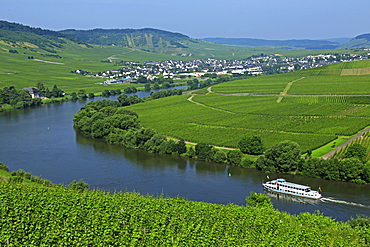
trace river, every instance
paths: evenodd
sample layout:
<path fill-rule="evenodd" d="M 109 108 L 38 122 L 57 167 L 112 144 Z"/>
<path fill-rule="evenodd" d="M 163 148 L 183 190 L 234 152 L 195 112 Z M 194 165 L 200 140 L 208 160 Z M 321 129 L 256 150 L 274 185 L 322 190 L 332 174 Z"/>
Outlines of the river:
<path fill-rule="evenodd" d="M 150 154 L 141 150 L 132 150 L 117 146 L 108 144 L 103 141 L 93 139 L 82 134 L 73 128 L 73 116 L 88 100 L 58 104 L 48 104 L 38 107 L 4 112 L 0 112 L 0 161 L 7 165 L 11 171 L 22 169 L 35 175 L 40 175 L 56 184 L 60 183 L 67 184 L 74 180 L 82 179 L 89 184 L 91 189 L 96 188 L 112 191 L 135 191 L 144 194 L 161 195 L 173 197 L 180 196 L 190 200 L 225 204 L 232 203 L 245 206 L 245 199 L 251 191 L 263 193 L 261 182 L 266 180 L 266 174 L 254 169 L 246 169 L 227 165 L 208 162 L 202 162 L 177 156 Z M 319 210 L 326 216 L 330 216 L 338 220 L 345 221 L 359 214 L 370 216 L 370 185 L 358 185 L 350 183 L 336 182 L 291 175 L 283 175 L 288 181 L 310 185 L 314 190 L 320 186 L 323 190 L 324 201 L 307 200 L 275 194 L 269 194 L 276 209 L 294 214 Z M 278 178 L 279 174 L 269 174 L 269 178 Z"/>

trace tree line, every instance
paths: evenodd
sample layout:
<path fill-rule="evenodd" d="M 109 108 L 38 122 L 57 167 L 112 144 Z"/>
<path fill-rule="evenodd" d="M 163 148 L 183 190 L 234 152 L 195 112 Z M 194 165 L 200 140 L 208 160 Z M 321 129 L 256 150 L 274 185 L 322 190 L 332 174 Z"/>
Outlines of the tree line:
<path fill-rule="evenodd" d="M 9 105 L 17 109 L 19 109 L 27 107 L 40 105 L 42 102 L 41 98 L 32 98 L 31 94 L 26 90 L 18 90 L 13 86 L 9 86 L 11 87 L 5 87 L 1 89 L 0 90 L 0 109 L 5 105 Z"/>
<path fill-rule="evenodd" d="M 348 155 L 343 159 L 338 159 L 336 158 L 327 160 L 319 158 L 312 158 L 302 159 L 300 147 L 297 143 L 290 141 L 284 141 L 274 145 L 256 160 L 255 164 L 256 168 L 265 172 L 277 173 L 281 173 L 285 174 L 290 173 L 298 174 L 306 176 L 325 179 L 329 180 L 346 181 L 358 183 L 370 183 L 370 164 L 367 164 L 361 153 L 357 153 L 350 149 Z"/>
<path fill-rule="evenodd" d="M 136 113 L 121 107 L 122 106 L 133 104 L 135 100 L 140 101 L 141 99 L 135 96 L 120 95 L 117 101 L 106 99 L 88 103 L 76 113 L 73 120 L 76 127 L 85 133 L 95 138 L 101 138 L 113 144 L 118 144 L 128 148 L 135 148 L 144 149 L 151 153 L 185 155 L 193 158 L 197 158 L 202 161 L 211 161 L 221 163 L 227 163 L 238 166 L 250 167 L 252 162 L 244 156 L 240 150 L 229 150 L 225 151 L 205 143 L 199 143 L 194 146 L 187 146 L 184 140 L 175 140 L 167 138 L 164 134 L 158 133 L 150 128 L 146 128 L 142 126 Z M 171 91 L 176 93 L 176 90 Z"/>
<path fill-rule="evenodd" d="M 359 153 L 358 146 L 355 151 L 350 148 L 346 159 L 333 159 L 327 160 L 316 158 L 302 158 L 301 151 L 298 144 L 289 140 L 277 143 L 270 148 L 266 150 L 263 145 L 261 138 L 257 136 L 242 137 L 238 144 L 238 149 L 223 150 L 206 143 L 199 143 L 194 146 L 186 145 L 184 140 L 175 140 L 167 138 L 164 134 L 158 133 L 154 130 L 142 126 L 136 113 L 121 107 L 127 105 L 134 104 L 144 101 L 136 96 L 122 95 L 118 97 L 118 101 L 114 101 L 106 99 L 88 103 L 77 112 L 74 117 L 74 123 L 79 129 L 95 138 L 100 138 L 104 139 L 110 143 L 123 145 L 124 147 L 144 149 L 151 153 L 183 155 L 203 161 L 209 161 L 219 163 L 225 163 L 246 168 L 254 167 L 267 173 L 296 174 L 306 176 L 331 180 L 346 181 L 358 183 L 370 183 L 370 166 L 363 158 L 363 154 Z M 244 154 L 255 155 L 260 155 L 256 161 L 252 161 Z"/>

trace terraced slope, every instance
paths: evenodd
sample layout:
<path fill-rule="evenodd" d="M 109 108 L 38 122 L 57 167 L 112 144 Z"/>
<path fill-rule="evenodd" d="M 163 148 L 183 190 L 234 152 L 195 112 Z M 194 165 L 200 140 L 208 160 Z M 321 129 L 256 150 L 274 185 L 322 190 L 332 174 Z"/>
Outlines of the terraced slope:
<path fill-rule="evenodd" d="M 264 76 L 214 85 L 206 95 L 193 95 L 189 101 L 189 95 L 178 96 L 132 106 L 129 108 L 138 113 L 144 126 L 152 128 L 160 132 L 174 137 L 196 142 L 204 142 L 219 146 L 235 147 L 242 136 L 249 136 L 256 135 L 261 137 L 267 147 L 284 140 L 291 140 L 299 143 L 303 151 L 315 149 L 335 139 L 340 136 L 349 137 L 370 125 L 370 75 L 343 75 L 342 71 L 350 69 L 370 68 L 370 59 L 357 62 L 351 62 L 274 76 Z"/>

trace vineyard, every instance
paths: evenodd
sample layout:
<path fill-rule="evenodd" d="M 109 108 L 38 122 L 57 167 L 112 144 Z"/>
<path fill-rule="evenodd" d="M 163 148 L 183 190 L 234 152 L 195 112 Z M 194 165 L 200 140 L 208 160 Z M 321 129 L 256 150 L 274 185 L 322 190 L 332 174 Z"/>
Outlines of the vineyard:
<path fill-rule="evenodd" d="M 342 63 L 279 75 L 254 77 L 249 79 L 232 81 L 212 86 L 210 95 L 203 89 L 202 94 L 190 96 L 183 95 L 128 107 L 139 114 L 141 123 L 146 127 L 152 128 L 169 136 L 195 142 L 202 142 L 219 146 L 236 147 L 239 140 L 244 136 L 260 135 L 267 149 L 279 141 L 291 140 L 299 143 L 303 152 L 315 149 L 341 136 L 350 137 L 370 124 L 370 77 L 362 75 L 350 76 L 341 76 L 341 70 L 348 69 L 366 68 L 370 66 L 370 60 Z"/>
<path fill-rule="evenodd" d="M 332 246 L 365 246 L 369 241 L 366 228 L 352 228 L 350 223 L 336 222 L 331 218 L 313 214 L 305 213 L 295 216 L 266 207 L 239 206 L 234 204 L 222 205 L 190 201 L 180 198 L 171 198 L 144 196 L 137 193 L 111 193 L 99 191 L 78 191 L 61 187 L 44 187 L 0 182 L 0 246 L 7 246 L 187 246 Z"/>
<path fill-rule="evenodd" d="M 341 149 L 333 155 L 333 158 L 338 158 L 340 159 L 345 158 L 345 155 L 350 147 L 356 145 L 356 144 L 360 145 L 365 148 L 366 152 L 366 154 L 365 159 L 368 160 L 370 159 L 370 132 L 368 132 L 360 136 L 362 137 L 353 141 L 353 142 Z"/>

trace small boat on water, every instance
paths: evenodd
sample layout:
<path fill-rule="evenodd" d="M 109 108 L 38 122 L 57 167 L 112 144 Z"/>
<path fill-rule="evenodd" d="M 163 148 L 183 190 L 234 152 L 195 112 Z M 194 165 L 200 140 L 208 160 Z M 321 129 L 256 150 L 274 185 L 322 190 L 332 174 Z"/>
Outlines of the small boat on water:
<path fill-rule="evenodd" d="M 320 192 L 321 190 L 319 187 L 319 191 L 311 190 L 311 187 L 297 184 L 288 182 L 287 183 L 285 179 L 280 178 L 278 179 L 269 181 L 262 184 L 264 188 L 270 191 L 292 195 L 308 198 L 315 199 L 320 199 L 322 196 Z"/>

